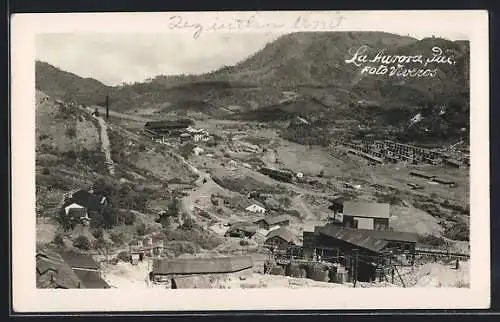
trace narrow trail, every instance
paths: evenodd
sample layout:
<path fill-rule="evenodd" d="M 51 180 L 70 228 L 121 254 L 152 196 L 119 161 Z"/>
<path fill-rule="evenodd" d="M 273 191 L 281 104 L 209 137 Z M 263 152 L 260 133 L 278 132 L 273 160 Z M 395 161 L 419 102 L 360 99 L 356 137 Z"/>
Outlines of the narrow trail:
<path fill-rule="evenodd" d="M 111 151 L 110 142 L 107 130 L 108 126 L 105 120 L 100 116 L 93 116 L 92 114 L 94 110 L 90 107 L 84 108 L 85 107 L 80 107 L 84 112 L 89 113 L 98 120 L 100 127 L 100 133 L 101 149 L 105 155 L 105 160 L 106 158 L 105 164 L 108 171 L 111 176 L 115 176 L 115 168 L 114 163 L 111 156 Z"/>
<path fill-rule="evenodd" d="M 101 128 L 101 136 L 100 134 L 101 142 L 101 148 L 105 155 L 107 168 L 110 175 L 113 176 L 115 175 L 115 170 L 114 163 L 111 157 L 111 153 L 110 142 L 107 131 L 107 125 L 103 118 L 101 117 L 97 117 L 98 120 Z"/>
<path fill-rule="evenodd" d="M 173 155 L 181 162 L 189 168 L 191 172 L 195 174 L 198 178 L 195 183 L 196 187 L 189 192 L 188 195 L 181 199 L 181 207 L 184 213 L 192 218 L 194 215 L 195 201 L 210 190 L 226 190 L 214 182 L 209 173 L 202 171 L 194 166 L 182 156 L 172 151 Z M 314 214 L 303 199 L 301 195 L 311 193 L 311 191 L 297 186 L 293 184 L 281 182 L 283 183 L 280 183 L 300 195 L 293 199 L 294 204 L 306 214 L 308 218 L 314 218 Z M 128 119 L 136 121 L 150 121 L 149 119 L 117 112 L 110 111 L 110 115 L 117 118 Z M 110 128 L 121 133 L 135 138 L 141 140 L 145 138 L 124 128 L 119 126 L 109 125 Z M 328 193 L 313 192 L 317 196 L 329 197 Z"/>
<path fill-rule="evenodd" d="M 293 205 L 297 208 L 298 208 L 301 213 L 306 214 L 305 219 L 315 218 L 316 217 L 314 214 L 305 203 L 303 199 L 302 200 L 302 195 L 296 195 L 292 200 Z"/>
<path fill-rule="evenodd" d="M 180 155 L 171 151 L 173 156 L 177 158 L 181 162 L 190 169 L 190 171 L 198 177 L 195 183 L 196 187 L 189 192 L 189 194 L 181 199 L 181 208 L 184 213 L 193 219 L 194 219 L 195 201 L 201 197 L 206 197 L 207 190 L 216 189 L 225 190 L 214 182 L 208 173 L 200 170 L 194 166 L 183 157 Z M 121 113 L 110 111 L 110 116 L 118 118 L 126 119 L 143 122 L 150 121 L 149 119 Z M 118 126 L 110 126 L 112 129 L 121 133 L 140 140 L 144 140 L 145 138 L 122 127 Z M 103 119 L 99 117 L 100 123 L 102 119 L 101 128 L 104 128 L 106 125 Z"/>

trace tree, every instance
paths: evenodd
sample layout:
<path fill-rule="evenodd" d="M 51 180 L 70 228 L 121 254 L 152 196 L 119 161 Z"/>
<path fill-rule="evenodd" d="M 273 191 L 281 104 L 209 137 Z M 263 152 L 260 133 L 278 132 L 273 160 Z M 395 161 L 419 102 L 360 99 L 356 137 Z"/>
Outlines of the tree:
<path fill-rule="evenodd" d="M 118 259 L 122 261 L 126 262 L 130 261 L 130 253 L 125 251 L 121 251 L 123 252 L 120 252 L 117 256 Z"/>
<path fill-rule="evenodd" d="M 93 249 L 102 250 L 106 252 L 109 245 L 109 244 L 103 237 L 99 237 L 101 238 L 96 239 L 93 246 L 95 248 Z"/>
<path fill-rule="evenodd" d="M 82 235 L 80 235 L 74 240 L 73 245 L 74 246 L 83 250 L 88 250 L 91 248 L 91 244 L 87 237 Z"/>
<path fill-rule="evenodd" d="M 71 230 L 74 228 L 75 224 L 73 220 L 67 215 L 66 214 L 64 208 L 61 207 L 58 212 L 56 219 L 65 231 Z"/>
<path fill-rule="evenodd" d="M 194 228 L 195 224 L 192 218 L 191 217 L 187 217 L 184 221 L 184 222 L 181 227 L 181 229 L 189 230 Z"/>
<path fill-rule="evenodd" d="M 144 223 L 140 223 L 136 228 L 136 231 L 139 236 L 144 236 L 146 233 L 146 225 Z"/>
<path fill-rule="evenodd" d="M 60 247 L 64 246 L 64 242 L 63 237 L 61 234 L 56 234 L 54 238 L 53 243 L 54 245 Z"/>

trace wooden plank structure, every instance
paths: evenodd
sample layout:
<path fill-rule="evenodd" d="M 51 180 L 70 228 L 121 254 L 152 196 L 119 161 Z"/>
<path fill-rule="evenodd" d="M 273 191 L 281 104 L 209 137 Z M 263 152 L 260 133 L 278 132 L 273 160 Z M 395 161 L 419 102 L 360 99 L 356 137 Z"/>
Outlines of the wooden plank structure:
<path fill-rule="evenodd" d="M 343 145 L 348 148 L 348 152 L 361 156 L 373 162 L 380 163 L 387 163 L 408 162 L 414 164 L 429 164 L 433 165 L 440 164 L 443 160 L 443 156 L 438 152 L 423 148 L 387 140 L 379 141 L 362 140 L 361 142 L 344 142 Z"/>

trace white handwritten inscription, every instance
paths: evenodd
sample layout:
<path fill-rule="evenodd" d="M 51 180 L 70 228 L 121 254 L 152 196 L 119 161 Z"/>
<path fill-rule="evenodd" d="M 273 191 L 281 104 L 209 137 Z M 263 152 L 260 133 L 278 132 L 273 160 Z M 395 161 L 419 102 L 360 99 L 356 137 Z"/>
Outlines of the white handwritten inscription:
<path fill-rule="evenodd" d="M 188 20 L 187 18 L 180 15 L 174 15 L 169 17 L 167 27 L 172 30 L 184 30 L 193 31 L 193 36 L 196 40 L 203 32 L 234 31 L 248 31 L 252 30 L 277 32 L 281 31 L 296 30 L 308 31 L 321 30 L 333 30 L 337 29 L 345 18 L 341 15 L 337 14 L 333 14 L 326 18 L 312 18 L 306 15 L 300 15 L 287 23 L 274 22 L 267 20 L 259 19 L 259 15 L 255 14 L 247 18 L 233 19 L 222 21 L 217 18 L 207 23 L 202 23 Z"/>
<path fill-rule="evenodd" d="M 455 63 L 453 56 L 447 56 L 440 47 L 433 47 L 432 52 L 430 56 L 425 56 L 421 54 L 411 55 L 395 55 L 386 53 L 385 49 L 379 51 L 373 56 L 370 54 L 374 51 L 369 47 L 364 44 L 353 52 L 351 51 L 348 53 L 353 56 L 345 60 L 345 63 L 354 65 L 361 68 L 361 74 L 380 75 L 385 75 L 401 77 L 435 77 L 439 68 L 430 68 L 430 65 L 443 64 L 454 65 Z M 411 63 L 411 67 L 406 66 Z"/>

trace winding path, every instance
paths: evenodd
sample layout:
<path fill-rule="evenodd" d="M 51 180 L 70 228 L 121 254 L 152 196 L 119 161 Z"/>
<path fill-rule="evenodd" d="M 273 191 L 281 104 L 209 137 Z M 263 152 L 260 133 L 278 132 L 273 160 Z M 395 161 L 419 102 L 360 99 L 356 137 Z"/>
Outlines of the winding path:
<path fill-rule="evenodd" d="M 100 127 L 100 133 L 101 149 L 105 155 L 105 160 L 106 158 L 105 164 L 108 171 L 111 176 L 115 176 L 115 168 L 114 163 L 111 156 L 111 151 L 110 142 L 107 130 L 108 126 L 104 119 L 99 116 L 93 116 L 98 120 Z M 79 107 L 87 113 L 92 113 L 94 108 L 90 107 L 84 108 L 85 107 Z"/>

